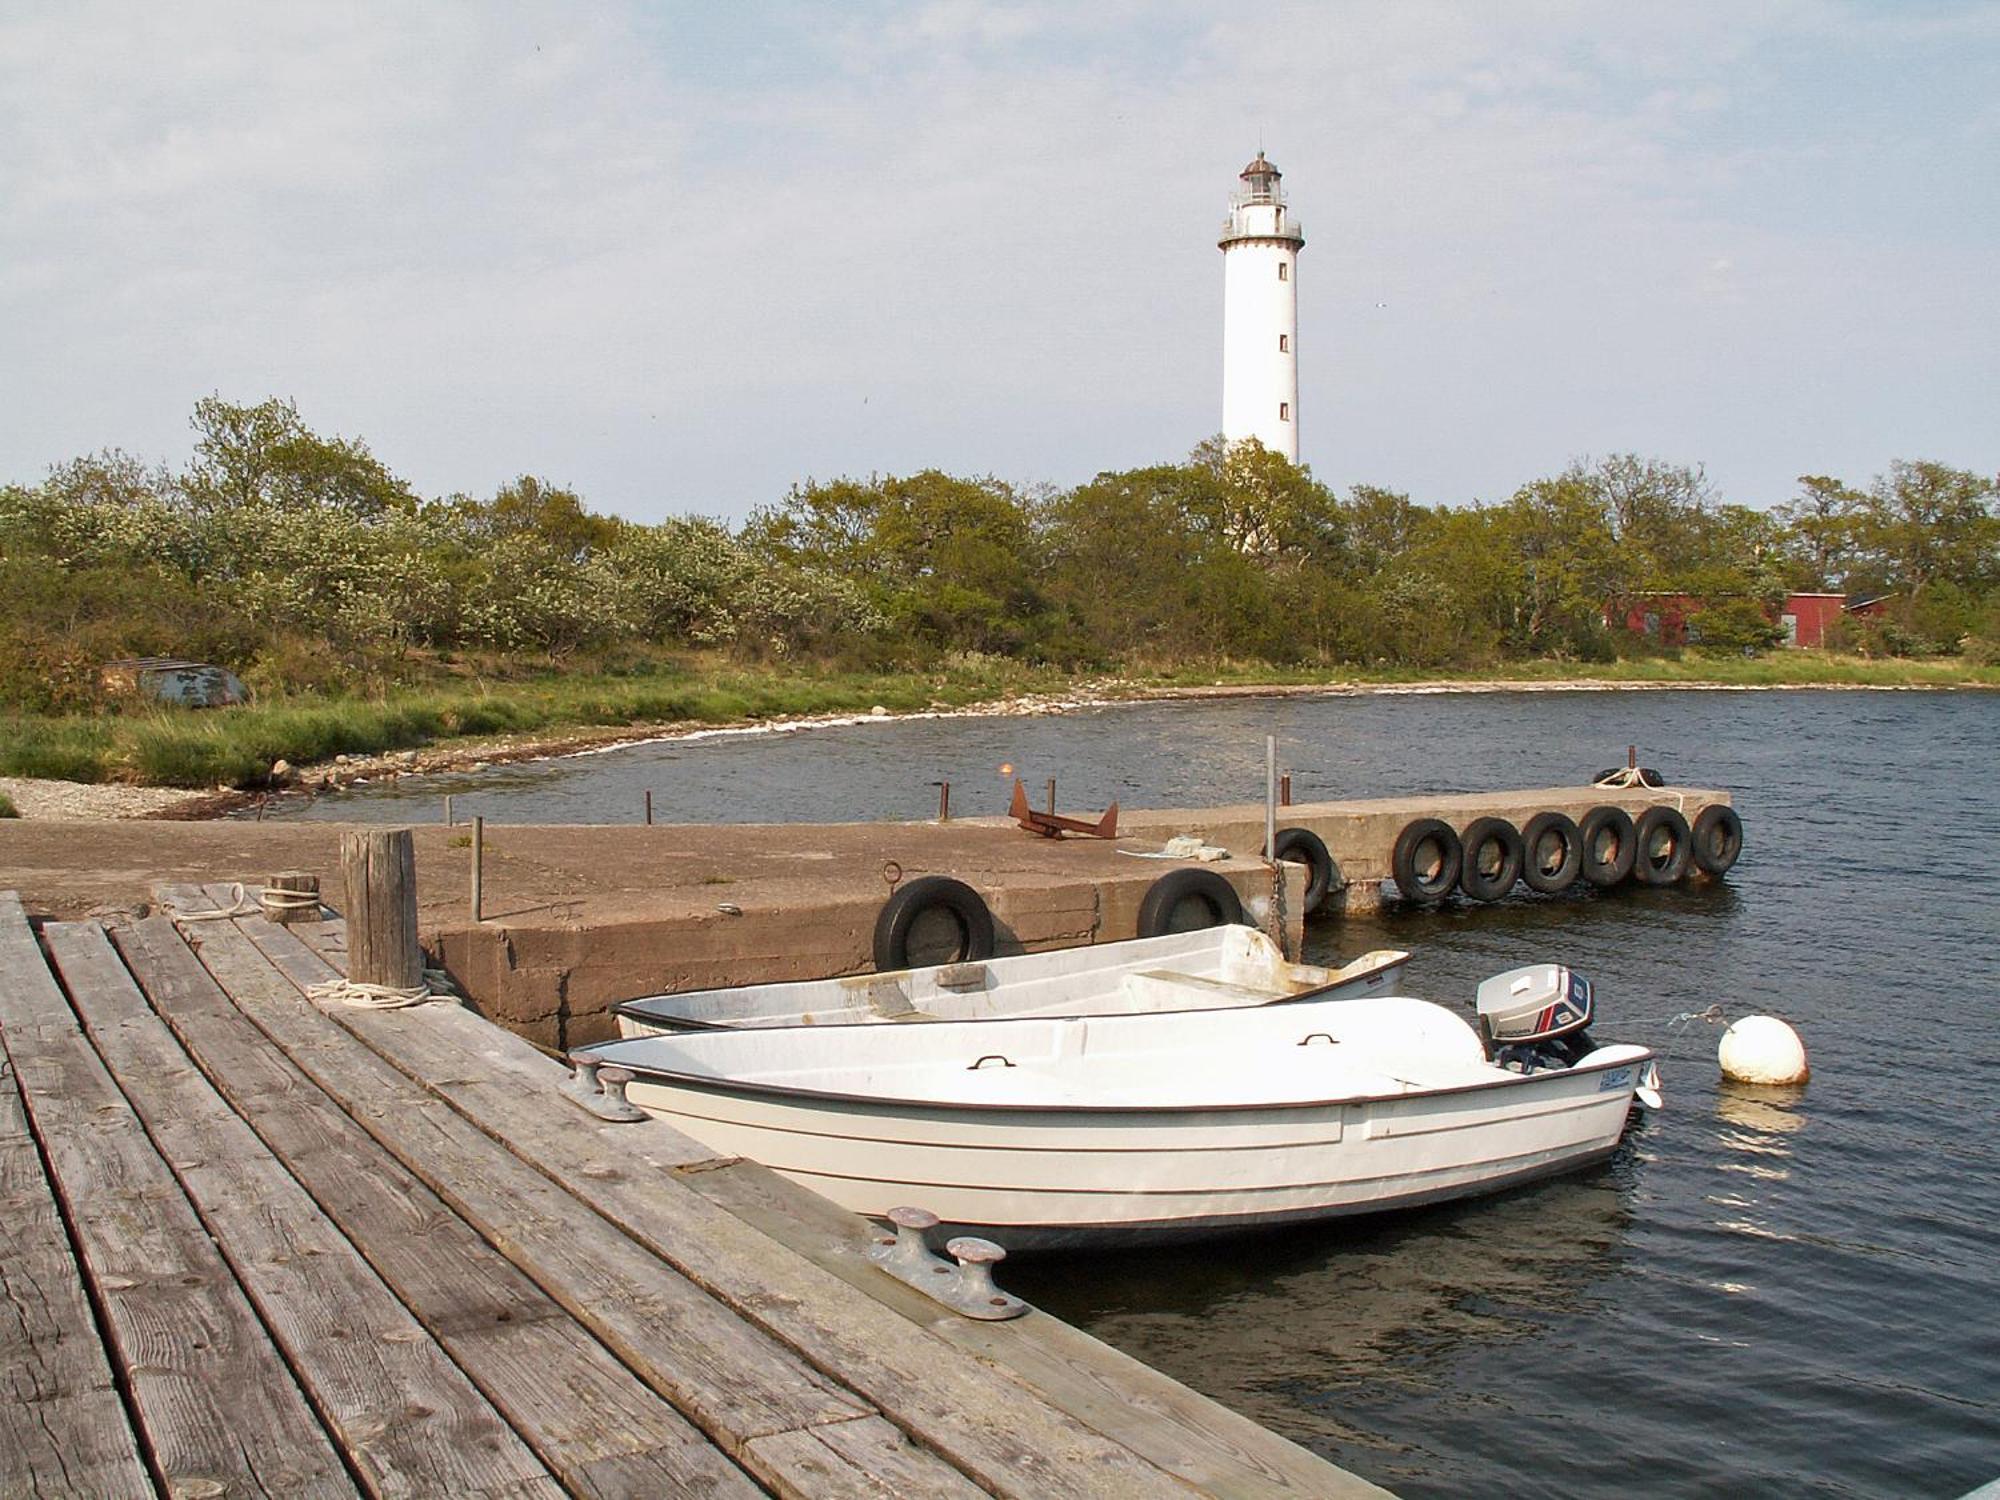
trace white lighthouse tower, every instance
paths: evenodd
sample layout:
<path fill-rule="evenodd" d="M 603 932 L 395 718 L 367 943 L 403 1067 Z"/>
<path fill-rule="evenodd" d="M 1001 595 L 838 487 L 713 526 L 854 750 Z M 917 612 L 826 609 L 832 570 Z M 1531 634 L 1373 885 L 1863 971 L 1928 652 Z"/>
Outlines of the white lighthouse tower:
<path fill-rule="evenodd" d="M 1296 271 L 1305 235 L 1279 193 L 1280 172 L 1261 152 L 1240 174 L 1246 188 L 1234 196 L 1219 244 L 1224 256 L 1225 288 L 1223 435 L 1230 443 L 1254 437 L 1295 463 L 1299 456 Z"/>

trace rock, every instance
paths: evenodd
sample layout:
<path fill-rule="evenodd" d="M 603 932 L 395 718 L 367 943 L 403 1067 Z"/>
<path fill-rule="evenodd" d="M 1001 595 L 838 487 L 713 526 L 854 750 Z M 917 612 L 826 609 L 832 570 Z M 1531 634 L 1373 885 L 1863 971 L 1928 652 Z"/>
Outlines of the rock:
<path fill-rule="evenodd" d="M 870 711 L 871 716 L 876 717 L 887 717 L 890 711 L 883 705 L 877 704 L 872 707 Z"/>
<path fill-rule="evenodd" d="M 288 759 L 280 758 L 273 762 L 270 768 L 270 778 L 272 782 L 280 784 L 288 783 L 295 775 L 294 769 Z"/>
<path fill-rule="evenodd" d="M 414 765 L 418 759 L 418 753 L 414 750 L 404 750 L 395 753 L 392 758 L 397 763 L 403 765 Z"/>
<path fill-rule="evenodd" d="M 335 765 L 345 765 L 350 763 L 352 757 L 343 753 L 335 755 L 334 760 Z"/>

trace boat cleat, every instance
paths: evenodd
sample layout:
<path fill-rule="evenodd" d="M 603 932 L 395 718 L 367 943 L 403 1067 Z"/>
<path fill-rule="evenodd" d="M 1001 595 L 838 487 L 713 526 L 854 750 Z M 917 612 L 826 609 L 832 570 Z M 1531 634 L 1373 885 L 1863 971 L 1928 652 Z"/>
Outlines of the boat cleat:
<path fill-rule="evenodd" d="M 953 1260 L 947 1261 L 930 1250 L 924 1237 L 941 1223 L 936 1215 L 920 1208 L 898 1207 L 887 1214 L 896 1231 L 896 1237 L 878 1236 L 867 1255 L 881 1269 L 963 1316 L 981 1320 L 1007 1320 L 1028 1312 L 1029 1304 L 1000 1290 L 992 1280 L 993 1266 L 1006 1257 L 1005 1249 L 992 1241 L 972 1236 L 954 1237 L 946 1247 Z"/>
<path fill-rule="evenodd" d="M 616 1123 L 629 1123 L 648 1119 L 646 1113 L 628 1101 L 625 1090 L 633 1076 L 628 1069 L 603 1065 L 600 1059 L 588 1053 L 576 1052 L 570 1058 L 575 1070 L 571 1077 L 558 1086 L 559 1092 L 600 1119 Z"/>

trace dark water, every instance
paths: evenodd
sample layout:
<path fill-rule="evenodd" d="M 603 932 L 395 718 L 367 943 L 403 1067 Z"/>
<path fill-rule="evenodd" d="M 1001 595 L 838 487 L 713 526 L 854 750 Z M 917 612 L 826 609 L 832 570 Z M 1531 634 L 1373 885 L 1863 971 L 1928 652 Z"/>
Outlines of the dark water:
<path fill-rule="evenodd" d="M 1661 692 L 1384 697 L 1131 706 L 1034 720 L 933 720 L 646 747 L 463 778 L 408 781 L 314 804 L 308 816 L 408 818 L 452 789 L 462 810 L 509 821 L 630 820 L 651 787 L 660 819 L 772 820 L 926 816 L 946 776 L 961 811 L 999 811 L 1002 760 L 1030 781 L 1057 774 L 1066 807 L 1200 804 L 1261 796 L 1263 734 L 1277 732 L 1300 798 L 1568 783 L 1621 760 L 1629 742 L 1672 780 L 1733 790 L 1748 830 L 1745 857 L 1723 887 L 1542 898 L 1330 924 L 1312 933 L 1323 953 L 1392 944 L 1413 949 L 1412 992 L 1462 1002 L 1483 975 L 1540 957 L 1567 960 L 1599 981 L 1606 1035 L 1669 1045 L 1667 1111 L 1644 1120 L 1604 1169 L 1490 1200 L 1177 1252 L 1017 1261 L 1004 1278 L 1033 1301 L 1404 1495 L 1956 1495 L 2000 1472 L 2000 913 L 1993 886 L 2000 869 L 2000 695 Z M 1778 1012 L 1805 1033 L 1816 1077 L 1801 1091 L 1742 1090 L 1720 1083 L 1708 1025 L 1675 1037 L 1658 1019 L 1718 1002 L 1728 1014 Z"/>

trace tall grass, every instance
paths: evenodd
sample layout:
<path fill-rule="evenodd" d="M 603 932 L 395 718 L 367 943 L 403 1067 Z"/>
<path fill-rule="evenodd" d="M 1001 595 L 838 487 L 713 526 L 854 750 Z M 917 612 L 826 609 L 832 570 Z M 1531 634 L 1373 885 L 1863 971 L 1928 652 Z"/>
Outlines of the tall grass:
<path fill-rule="evenodd" d="M 1030 692 L 1057 692 L 1074 686 L 1070 677 L 996 658 L 955 660 L 933 672 L 877 674 L 742 669 L 579 674 L 479 686 L 443 685 L 372 698 L 286 697 L 226 710 L 196 711 L 163 708 L 100 718 L 17 716 L 0 720 L 0 774 L 88 781 L 122 779 L 175 787 L 260 787 L 280 758 L 300 767 L 335 757 L 417 748 L 452 738 L 542 733 L 567 728 L 733 723 L 827 713 L 920 710 L 934 703 L 954 707 Z M 1719 682 L 1731 685 L 2000 685 L 2000 668 L 1952 662 L 1871 661 L 1812 653 L 1776 653 L 1762 658 L 1646 658 L 1604 663 L 1513 662 L 1486 673 L 1275 669 L 1242 661 L 1190 666 L 1128 678 L 1132 684 L 1209 682 L 1296 684 L 1366 681 L 1594 679 L 1633 682 Z"/>

